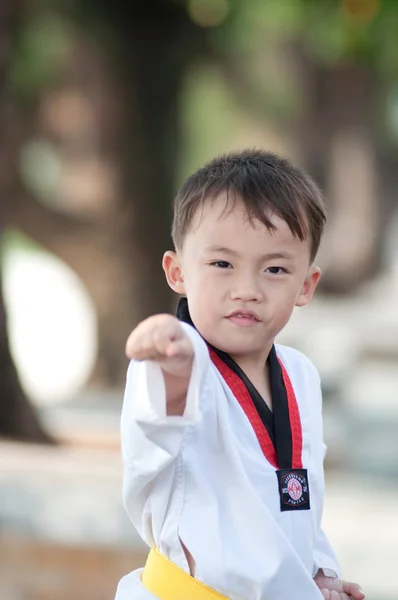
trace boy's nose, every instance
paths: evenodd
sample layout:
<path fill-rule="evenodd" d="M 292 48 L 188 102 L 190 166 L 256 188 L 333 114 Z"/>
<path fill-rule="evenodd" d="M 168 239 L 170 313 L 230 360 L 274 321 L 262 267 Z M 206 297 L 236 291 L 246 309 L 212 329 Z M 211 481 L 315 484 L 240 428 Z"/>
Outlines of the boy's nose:
<path fill-rule="evenodd" d="M 246 277 L 236 282 L 231 292 L 231 300 L 240 300 L 243 302 L 259 302 L 263 300 L 263 295 L 262 291 L 255 281 L 251 278 Z"/>

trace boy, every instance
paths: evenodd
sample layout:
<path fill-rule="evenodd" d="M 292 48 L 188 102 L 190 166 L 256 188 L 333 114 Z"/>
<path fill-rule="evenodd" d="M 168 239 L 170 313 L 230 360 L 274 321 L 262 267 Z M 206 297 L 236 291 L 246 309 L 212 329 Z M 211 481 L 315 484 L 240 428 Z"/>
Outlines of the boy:
<path fill-rule="evenodd" d="M 121 579 L 116 600 L 223 600 L 337 600 L 365 598 L 358 585 L 338 580 L 340 569 L 321 526 L 323 495 L 323 455 L 321 397 L 318 373 L 308 359 L 296 350 L 274 344 L 274 339 L 287 323 L 295 306 L 305 306 L 311 299 L 321 274 L 314 262 L 326 220 L 321 192 L 310 178 L 285 160 L 263 151 L 245 151 L 217 158 L 188 178 L 176 198 L 173 228 L 175 252 L 167 251 L 162 262 L 169 286 L 181 297 L 176 316 L 158 314 L 140 323 L 130 336 L 126 348 L 130 363 L 122 417 L 122 449 L 124 464 L 124 502 L 129 516 L 145 541 L 152 547 L 146 567 Z"/>

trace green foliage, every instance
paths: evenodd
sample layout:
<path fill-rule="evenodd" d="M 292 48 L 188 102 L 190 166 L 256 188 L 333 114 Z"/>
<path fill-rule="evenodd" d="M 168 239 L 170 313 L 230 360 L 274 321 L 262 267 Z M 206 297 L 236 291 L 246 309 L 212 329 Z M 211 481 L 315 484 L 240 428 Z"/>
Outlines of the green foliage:
<path fill-rule="evenodd" d="M 373 68 L 390 77 L 398 72 L 398 1 L 392 0 L 229 0 L 230 8 L 228 17 L 214 32 L 215 42 L 223 51 L 239 56 L 257 52 L 259 48 L 279 42 L 299 41 L 307 54 L 321 64 L 332 65 L 342 61 L 357 61 Z"/>
<path fill-rule="evenodd" d="M 68 25 L 62 18 L 54 14 L 44 12 L 22 25 L 20 29 L 13 48 L 10 63 L 10 81 L 14 91 L 22 97 L 31 97 L 36 95 L 44 85 L 55 81 L 60 68 L 68 53 L 70 36 Z"/>
<path fill-rule="evenodd" d="M 272 42 L 277 38 L 285 37 L 286 38 L 295 36 L 299 29 L 305 17 L 301 0 L 286 0 L 282 2 L 274 0 L 251 0 L 247 2 L 243 0 L 229 0 L 231 7 L 230 16 L 216 32 L 216 42 L 220 47 L 227 46 L 229 52 L 239 56 L 255 51 L 266 43 Z"/>
<path fill-rule="evenodd" d="M 284 127 L 290 128 L 302 110 L 305 92 L 293 57 L 296 52 L 316 67 L 329 69 L 350 65 L 368 70 L 380 90 L 380 113 L 385 115 L 386 135 L 397 141 L 397 96 L 394 91 L 398 74 L 398 0 L 228 0 L 229 6 L 228 14 L 219 26 L 208 30 L 209 39 L 214 47 L 216 54 L 223 56 L 231 71 L 231 90 L 238 95 L 241 105 L 261 119 L 263 114 L 270 115 Z"/>
<path fill-rule="evenodd" d="M 1 234 L 0 239 L 0 267 L 2 267 L 5 255 L 10 251 L 17 249 L 20 249 L 31 252 L 42 252 L 42 248 L 33 240 L 19 231 L 14 229 L 7 229 Z"/>
<path fill-rule="evenodd" d="M 62 169 L 61 160 L 55 145 L 44 139 L 30 139 L 25 142 L 21 148 L 19 164 L 19 169 L 21 178 L 28 190 L 32 192 L 37 199 L 53 208 L 57 208 L 58 195 L 54 192 L 58 184 Z"/>
<path fill-rule="evenodd" d="M 228 150 L 233 143 L 234 137 L 241 127 L 243 117 L 235 98 L 231 93 L 224 81 L 215 69 L 203 67 L 194 69 L 190 72 L 185 83 L 182 100 L 182 130 L 184 134 L 184 152 L 177 177 L 176 188 L 180 185 L 185 177 L 214 155 Z"/>
<path fill-rule="evenodd" d="M 266 55 L 270 50 L 292 42 L 299 43 L 309 57 L 321 64 L 334 65 L 344 61 L 356 61 L 372 68 L 386 78 L 394 78 L 398 73 L 398 0 L 166 0 L 172 4 L 185 4 L 188 15 L 200 25 L 208 28 L 209 38 L 215 49 L 233 60 L 244 61 L 255 55 Z M 54 2 L 54 9 L 44 5 L 42 11 L 21 25 L 11 58 L 10 78 L 14 88 L 20 96 L 35 96 L 45 84 L 55 81 L 62 65 L 70 50 L 71 34 L 69 21 L 54 11 L 58 4 Z M 67 4 L 71 11 L 75 10 L 76 24 L 80 18 L 85 27 L 89 23 L 90 37 L 105 41 L 112 47 L 111 41 L 116 32 L 101 19 L 101 4 L 94 10 L 94 4 L 71 1 Z M 253 76 L 262 75 L 256 71 Z M 217 15 L 221 18 L 218 25 Z"/>
<path fill-rule="evenodd" d="M 398 0 L 185 0 L 167 0 L 171 3 L 179 4 L 185 2 L 187 13 L 192 18 L 201 18 L 203 27 L 208 26 L 209 37 L 214 47 L 234 60 L 242 60 L 259 52 L 264 53 L 272 47 L 286 42 L 299 41 L 308 56 L 322 64 L 331 65 L 344 61 L 357 61 L 373 68 L 387 78 L 394 78 L 398 72 Z M 70 25 L 65 18 L 43 6 L 43 11 L 26 21 L 20 28 L 11 58 L 10 76 L 15 89 L 22 96 L 31 96 L 36 94 L 42 86 L 55 80 L 62 64 L 68 54 L 71 38 Z M 91 19 L 80 16 L 85 23 L 91 22 L 90 35 L 95 35 L 96 27 L 105 27 L 105 23 L 99 19 L 100 6 L 97 13 L 90 4 Z M 221 15 L 220 25 L 212 26 L 212 19 Z M 81 8 L 86 4 L 79 2 Z"/>

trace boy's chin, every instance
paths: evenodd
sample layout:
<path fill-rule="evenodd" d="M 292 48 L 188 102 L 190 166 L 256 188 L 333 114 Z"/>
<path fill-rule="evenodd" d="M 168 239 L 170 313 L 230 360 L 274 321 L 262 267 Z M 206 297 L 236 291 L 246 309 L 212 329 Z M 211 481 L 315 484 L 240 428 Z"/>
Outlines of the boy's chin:
<path fill-rule="evenodd" d="M 266 344 L 258 345 L 258 347 L 249 341 L 247 343 L 240 341 L 234 341 L 221 338 L 213 341 L 207 340 L 211 345 L 219 350 L 228 354 L 231 356 L 247 356 L 263 352 Z"/>

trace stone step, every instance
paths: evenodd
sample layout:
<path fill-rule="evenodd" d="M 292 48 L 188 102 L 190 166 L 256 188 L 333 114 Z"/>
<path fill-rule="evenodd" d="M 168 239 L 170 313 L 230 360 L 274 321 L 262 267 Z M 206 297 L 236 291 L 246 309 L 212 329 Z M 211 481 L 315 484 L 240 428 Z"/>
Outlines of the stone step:
<path fill-rule="evenodd" d="M 112 451 L 78 447 L 61 447 L 53 448 L 2 442 L 0 448 L 0 598 L 10 600 L 107 600 L 113 597 L 115 585 L 120 576 L 144 562 L 147 549 L 138 536 L 124 511 L 121 500 L 122 469 L 119 455 Z M 396 509 L 398 493 L 398 477 L 361 477 L 357 471 L 326 472 L 326 498 L 324 524 L 343 567 L 345 577 L 359 581 L 367 592 L 367 600 L 395 600 L 398 596 L 398 581 L 395 576 L 396 544 L 398 537 L 398 513 Z"/>
<path fill-rule="evenodd" d="M 146 551 L 122 548 L 121 549 L 95 546 L 70 546 L 57 543 L 39 540 L 27 535 L 2 535 L 0 537 L 0 599 L 8 600 L 110 600 L 114 597 L 118 582 L 123 575 L 145 564 Z"/>
<path fill-rule="evenodd" d="M 0 530 L 4 533 L 28 533 L 36 538 L 78 546 L 86 544 L 119 547 L 142 547 L 141 542 L 126 514 L 121 500 L 122 478 L 122 467 L 119 453 L 83 447 L 47 447 L 1 442 L 0 447 Z"/>

